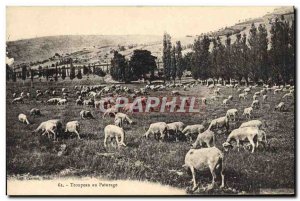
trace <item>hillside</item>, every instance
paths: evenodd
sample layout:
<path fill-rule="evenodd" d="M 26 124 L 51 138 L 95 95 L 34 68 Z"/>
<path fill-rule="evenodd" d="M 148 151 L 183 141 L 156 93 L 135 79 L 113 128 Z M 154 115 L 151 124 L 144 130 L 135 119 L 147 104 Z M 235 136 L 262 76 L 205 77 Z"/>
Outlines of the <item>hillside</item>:
<path fill-rule="evenodd" d="M 33 63 L 31 68 L 37 68 L 40 64 L 41 66 L 50 65 L 56 62 L 59 58 L 54 57 L 56 53 L 61 57 L 71 57 L 80 64 L 97 63 L 105 63 L 109 62 L 113 55 L 113 50 L 117 50 L 129 59 L 135 49 L 145 49 L 151 51 L 153 55 L 157 57 L 161 60 L 162 54 L 162 36 L 152 35 L 65 35 L 63 36 L 55 36 L 43 37 L 7 42 L 7 50 L 9 58 L 14 58 L 14 66 L 23 63 Z M 257 26 L 260 24 L 265 24 L 269 33 L 270 27 L 269 20 L 284 15 L 286 20 L 290 21 L 294 19 L 294 7 L 281 7 L 259 18 L 241 20 L 232 26 L 222 28 L 214 32 L 204 33 L 214 37 L 219 36 L 224 43 L 226 35 L 227 34 L 233 35 L 238 32 L 248 35 L 252 22 Z M 191 44 L 197 36 L 188 36 L 179 38 L 172 38 L 172 42 L 180 40 L 183 47 L 183 54 L 192 51 L 184 46 Z M 232 38 L 232 44 L 235 40 L 234 36 Z"/>

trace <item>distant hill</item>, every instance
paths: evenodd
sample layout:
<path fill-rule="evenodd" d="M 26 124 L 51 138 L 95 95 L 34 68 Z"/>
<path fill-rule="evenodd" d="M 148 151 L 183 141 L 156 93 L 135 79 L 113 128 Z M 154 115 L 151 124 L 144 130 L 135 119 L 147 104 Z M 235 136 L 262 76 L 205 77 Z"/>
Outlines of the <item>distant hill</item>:
<path fill-rule="evenodd" d="M 113 55 L 113 50 L 117 50 L 129 59 L 135 49 L 145 49 L 151 51 L 153 55 L 157 57 L 161 60 L 163 47 L 162 40 L 163 36 L 151 35 L 65 35 L 63 36 L 53 36 L 28 39 L 7 42 L 7 50 L 9 58 L 14 58 L 14 65 L 39 61 L 43 66 L 55 63 L 59 58 L 55 57 L 56 54 L 59 57 L 71 57 L 79 63 L 81 64 L 96 63 L 96 62 L 103 63 L 109 62 Z M 205 33 L 213 37 L 220 36 L 224 43 L 226 34 L 233 35 L 240 32 L 242 34 L 246 33 L 248 35 L 252 22 L 257 26 L 260 24 L 265 24 L 269 33 L 270 27 L 269 20 L 284 15 L 285 19 L 289 21 L 294 19 L 294 7 L 281 7 L 259 18 L 242 20 L 231 26 L 223 28 L 213 32 Z M 185 46 L 193 43 L 193 42 L 197 36 L 187 35 L 186 37 L 176 38 L 172 38 L 172 42 L 180 40 L 183 47 L 183 54 L 191 51 L 191 49 Z M 32 65 L 33 68 L 37 68 L 40 63 Z M 234 36 L 232 37 L 232 44 L 235 40 Z"/>

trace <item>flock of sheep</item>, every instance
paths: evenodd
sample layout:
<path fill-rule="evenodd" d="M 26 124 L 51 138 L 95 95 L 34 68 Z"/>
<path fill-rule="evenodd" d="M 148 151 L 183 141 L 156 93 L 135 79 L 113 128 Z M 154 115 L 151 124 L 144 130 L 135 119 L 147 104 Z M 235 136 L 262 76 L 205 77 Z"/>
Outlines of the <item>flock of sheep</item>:
<path fill-rule="evenodd" d="M 230 122 L 234 122 L 239 118 L 237 109 L 233 108 L 228 110 L 224 116 L 214 119 L 210 122 L 207 130 L 203 124 L 186 125 L 182 122 L 174 122 L 170 123 L 162 122 L 158 122 L 152 123 L 142 137 L 149 138 L 152 134 L 157 141 L 167 141 L 170 139 L 186 139 L 191 142 L 195 140 L 185 157 L 185 164 L 182 166 L 190 169 L 192 173 L 193 191 L 198 188 L 194 171 L 209 168 L 212 175 L 212 181 L 211 188 L 214 186 L 217 175 L 221 175 L 221 188 L 224 187 L 223 161 L 224 157 L 222 151 L 215 146 L 215 131 L 219 129 L 225 128 L 227 134 L 229 130 Z M 148 98 L 144 97 L 151 91 L 162 91 L 174 87 L 181 88 L 185 91 L 195 86 L 200 83 L 191 83 L 189 84 L 147 85 L 143 88 L 132 90 L 125 86 L 117 85 L 77 86 L 73 87 L 78 97 L 76 101 L 76 105 L 88 106 L 98 108 L 99 104 L 103 104 L 106 109 L 103 118 L 107 115 L 114 117 L 114 123 L 104 127 L 104 146 L 107 147 L 107 142 L 109 139 L 113 145 L 114 138 L 118 147 L 125 146 L 125 133 L 123 127 L 125 123 L 131 124 L 135 123 L 129 116 L 127 105 L 120 109 L 113 106 L 116 104 L 113 99 L 101 98 L 105 96 L 116 97 L 121 93 L 125 93 L 129 96 L 134 97 L 141 96 L 142 102 Z M 243 123 L 237 128 L 233 129 L 229 134 L 226 141 L 222 144 L 225 151 L 233 147 L 233 142 L 235 142 L 239 152 L 240 143 L 245 141 L 250 143 L 252 154 L 260 143 L 267 145 L 266 131 L 267 126 L 264 122 L 255 119 L 251 120 L 253 111 L 260 108 L 261 102 L 267 102 L 269 96 L 275 95 L 284 91 L 287 93 L 281 98 L 282 102 L 275 106 L 274 110 L 283 111 L 286 105 L 284 101 L 294 97 L 294 86 L 275 86 L 271 87 L 264 85 L 262 90 L 256 91 L 257 86 L 252 86 L 241 88 L 238 84 L 234 85 L 231 84 L 226 86 L 234 89 L 239 94 L 236 98 L 232 95 L 222 101 L 222 105 L 226 106 L 234 99 L 242 101 L 252 94 L 253 101 L 250 107 L 245 108 L 242 114 L 248 121 Z M 52 119 L 41 123 L 32 133 L 40 133 L 56 140 L 58 136 L 64 133 L 75 133 L 80 140 L 80 121 L 74 121 L 67 122 L 64 131 L 62 122 L 58 119 Z M 208 101 L 217 101 L 222 93 L 220 84 L 206 86 L 213 92 L 213 96 L 200 98 L 199 100 L 205 106 Z M 54 97 L 40 102 L 47 104 L 56 104 L 61 105 L 68 104 L 68 94 L 71 92 L 64 88 L 61 91 L 63 98 Z M 24 99 L 33 97 L 30 93 L 21 92 L 19 97 L 14 93 L 12 103 L 24 103 Z M 37 89 L 35 98 L 38 100 L 47 95 L 57 96 L 59 92 L 47 90 L 43 92 Z M 82 110 L 79 115 L 82 120 L 91 118 L 95 118 L 90 110 Z M 18 118 L 21 123 L 31 124 L 25 114 L 19 114 Z M 41 115 L 41 111 L 37 108 L 30 109 L 30 115 L 35 116 Z M 172 91 L 172 95 L 180 95 L 179 91 Z"/>

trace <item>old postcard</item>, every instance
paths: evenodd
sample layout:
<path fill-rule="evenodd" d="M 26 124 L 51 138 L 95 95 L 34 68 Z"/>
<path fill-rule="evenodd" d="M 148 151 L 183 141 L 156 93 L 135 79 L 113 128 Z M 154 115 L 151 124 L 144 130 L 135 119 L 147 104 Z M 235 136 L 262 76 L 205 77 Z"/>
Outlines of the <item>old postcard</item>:
<path fill-rule="evenodd" d="M 6 147 L 7 196 L 41 195 L 160 196 L 243 195 L 295 195 L 295 73 L 295 7 L 98 7 L 21 7 L 7 6 L 6 11 Z"/>

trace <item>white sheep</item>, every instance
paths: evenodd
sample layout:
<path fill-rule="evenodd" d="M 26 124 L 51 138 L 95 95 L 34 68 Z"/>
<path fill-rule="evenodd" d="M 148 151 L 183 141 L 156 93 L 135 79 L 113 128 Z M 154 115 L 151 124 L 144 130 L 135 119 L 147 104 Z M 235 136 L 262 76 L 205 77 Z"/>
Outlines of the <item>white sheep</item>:
<path fill-rule="evenodd" d="M 286 94 L 281 98 L 284 99 L 288 100 L 288 98 L 293 98 L 294 94 L 293 96 L 293 93 L 290 93 L 290 92 Z"/>
<path fill-rule="evenodd" d="M 277 94 L 277 93 L 282 91 L 284 89 L 282 88 L 280 89 L 275 89 L 274 91 L 274 95 Z"/>
<path fill-rule="evenodd" d="M 16 97 L 18 98 L 14 98 L 12 102 L 13 103 L 18 103 L 16 102 L 24 103 L 23 98 L 21 97 Z"/>
<path fill-rule="evenodd" d="M 166 134 L 167 134 L 168 130 L 168 127 L 166 123 L 164 122 L 155 122 L 157 123 L 152 123 L 149 128 L 143 136 L 147 138 L 149 137 L 149 135 L 153 134 L 155 139 L 159 140 L 159 136 L 156 135 L 160 134 L 160 138 L 163 139 L 164 139 Z"/>
<path fill-rule="evenodd" d="M 203 143 L 204 143 L 208 146 L 207 147 L 215 146 L 215 136 L 214 132 L 208 129 L 209 130 L 204 131 L 203 133 L 199 133 L 196 140 L 192 145 L 193 148 L 196 148 L 198 144 L 201 148 Z"/>
<path fill-rule="evenodd" d="M 52 98 L 46 101 L 48 102 L 46 103 L 51 104 L 56 104 L 62 99 L 60 98 Z"/>
<path fill-rule="evenodd" d="M 226 152 L 229 149 L 227 148 L 232 146 L 231 143 L 232 140 L 235 140 L 237 144 L 238 150 L 239 152 L 239 149 L 240 141 L 244 141 L 247 139 L 250 143 L 252 147 L 252 153 L 254 152 L 255 148 L 254 138 L 259 136 L 259 129 L 256 127 L 244 127 L 242 128 L 234 129 L 229 135 L 225 143 L 223 143 L 223 146 Z"/>
<path fill-rule="evenodd" d="M 52 119 L 54 120 L 49 120 L 41 123 L 36 130 L 35 130 L 31 133 L 37 133 L 35 132 L 41 131 L 43 132 L 42 135 L 48 134 L 48 138 L 50 138 L 50 133 L 53 134 L 54 138 L 54 140 L 55 142 L 58 132 L 59 134 L 62 128 L 62 124 L 61 121 L 57 119 Z"/>
<path fill-rule="evenodd" d="M 184 128 L 182 132 L 185 136 L 190 138 L 190 141 L 192 141 L 192 135 L 200 133 L 204 131 L 204 126 L 200 124 L 196 124 L 194 125 L 189 125 Z"/>
<path fill-rule="evenodd" d="M 228 98 L 228 100 L 232 101 L 233 100 L 233 96 L 231 95 L 229 95 Z"/>
<path fill-rule="evenodd" d="M 263 102 L 266 102 L 268 98 L 268 95 L 263 95 Z"/>
<path fill-rule="evenodd" d="M 227 132 L 229 128 L 229 121 L 227 117 L 228 116 L 223 116 L 225 117 L 222 117 L 212 120 L 210 124 L 208 129 L 211 130 L 211 128 L 220 128 L 225 127 Z"/>
<path fill-rule="evenodd" d="M 246 94 L 245 93 L 241 93 L 240 95 L 239 93 L 239 99 L 242 99 L 242 97 L 245 101 L 246 97 Z"/>
<path fill-rule="evenodd" d="M 233 121 L 237 120 L 236 119 L 236 116 L 238 116 L 238 110 L 236 109 L 229 109 L 228 111 L 227 109 L 226 115 L 229 120 L 232 118 L 230 117 L 233 117 Z"/>
<path fill-rule="evenodd" d="M 176 139 L 177 142 L 178 140 L 179 134 L 181 134 L 184 128 L 184 123 L 182 122 L 174 122 L 167 124 L 168 128 L 168 135 L 173 134 L 175 135 Z"/>
<path fill-rule="evenodd" d="M 78 137 L 79 140 L 80 138 L 79 132 L 80 126 L 80 125 L 78 121 L 71 121 L 67 123 L 66 126 L 65 133 L 69 132 L 70 133 L 76 133 Z"/>
<path fill-rule="evenodd" d="M 172 91 L 172 93 L 171 91 L 172 95 L 180 95 L 179 91 Z"/>
<path fill-rule="evenodd" d="M 245 117 L 246 115 L 246 118 L 250 119 L 252 115 L 253 109 L 252 107 L 247 107 L 249 108 L 245 108 L 243 114 Z"/>
<path fill-rule="evenodd" d="M 259 108 L 260 105 L 259 100 L 254 100 L 251 105 L 252 108 Z"/>
<path fill-rule="evenodd" d="M 238 128 L 251 127 L 258 127 L 256 128 L 261 129 L 263 127 L 263 123 L 259 120 L 253 120 L 246 122 L 242 123 L 240 127 Z"/>
<path fill-rule="evenodd" d="M 112 139 L 115 138 L 117 143 L 118 147 L 122 146 L 126 146 L 125 142 L 124 144 L 125 133 L 123 129 L 115 125 L 107 125 L 104 129 L 105 138 L 104 139 L 104 147 L 107 147 L 107 138 L 110 138 L 112 143 Z M 118 139 L 121 138 L 120 140 Z"/>
<path fill-rule="evenodd" d="M 90 111 L 86 110 L 82 110 L 80 113 L 80 118 L 83 119 L 90 118 L 94 119 L 94 117 Z"/>
<path fill-rule="evenodd" d="M 18 120 L 23 123 L 30 124 L 28 120 L 26 115 L 24 114 L 19 114 L 18 116 Z"/>
<path fill-rule="evenodd" d="M 212 188 L 215 184 L 215 179 L 217 178 L 217 174 L 218 172 L 221 176 L 222 182 L 220 188 L 224 188 L 223 158 L 224 158 L 223 154 L 218 148 L 214 147 L 209 147 L 211 148 L 194 149 L 190 149 L 186 155 L 185 158 L 185 164 L 182 166 L 185 168 L 189 168 L 191 171 L 192 175 L 193 189 L 191 190 L 195 191 L 196 190 L 198 186 L 196 182 L 196 177 L 195 170 L 204 171 L 202 170 L 210 169 L 210 171 L 212 175 L 212 182 L 211 186 Z"/>
<path fill-rule="evenodd" d="M 129 124 L 132 124 L 133 122 L 128 116 L 127 114 L 122 113 L 118 112 L 120 113 L 116 113 L 115 116 L 115 124 L 116 122 L 117 121 L 120 125 L 120 127 L 123 127 L 123 123 L 126 122 Z M 116 120 L 118 119 L 119 119 L 121 120 Z"/>
<path fill-rule="evenodd" d="M 68 100 L 64 98 L 65 99 L 60 99 L 57 104 L 60 105 L 65 105 L 68 101 Z"/>
<path fill-rule="evenodd" d="M 260 96 L 260 92 L 255 92 L 254 95 L 259 96 Z"/>
<path fill-rule="evenodd" d="M 278 110 L 279 111 L 283 111 L 285 108 L 285 103 L 284 102 L 280 102 L 274 109 L 275 111 Z"/>
<path fill-rule="evenodd" d="M 253 95 L 253 101 L 258 100 L 258 96 L 257 95 Z"/>
<path fill-rule="evenodd" d="M 118 114 L 118 108 L 113 106 L 113 107 L 106 109 L 103 115 L 103 119 L 106 115 L 109 115 L 114 116 L 117 112 Z"/>
<path fill-rule="evenodd" d="M 228 103 L 230 101 L 228 99 L 224 99 L 222 103 L 225 107 Z"/>

